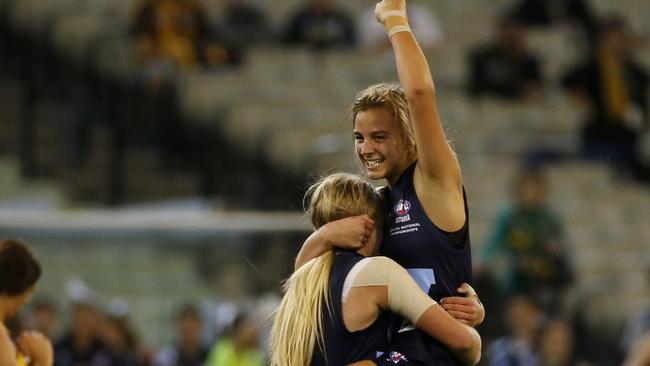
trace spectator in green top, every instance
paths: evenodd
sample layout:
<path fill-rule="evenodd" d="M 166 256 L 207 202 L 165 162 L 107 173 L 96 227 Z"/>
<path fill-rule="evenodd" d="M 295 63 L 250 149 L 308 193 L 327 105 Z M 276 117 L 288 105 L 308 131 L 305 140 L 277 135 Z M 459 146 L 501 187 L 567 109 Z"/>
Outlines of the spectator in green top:
<path fill-rule="evenodd" d="M 479 270 L 487 269 L 497 253 L 505 254 L 506 264 L 505 273 L 501 279 L 501 288 L 506 295 L 522 294 L 535 297 L 545 311 L 551 313 L 557 310 L 563 289 L 572 282 L 573 276 L 570 257 L 568 253 L 563 225 L 559 216 L 546 203 L 546 183 L 541 169 L 525 169 L 516 179 L 514 188 L 515 199 L 498 216 L 488 240 L 482 248 L 479 259 Z"/>
<path fill-rule="evenodd" d="M 265 360 L 263 355 L 259 348 L 259 329 L 252 317 L 245 313 L 241 313 L 235 319 L 229 329 L 215 344 L 209 354 L 206 366 L 261 366 L 265 365 Z"/>

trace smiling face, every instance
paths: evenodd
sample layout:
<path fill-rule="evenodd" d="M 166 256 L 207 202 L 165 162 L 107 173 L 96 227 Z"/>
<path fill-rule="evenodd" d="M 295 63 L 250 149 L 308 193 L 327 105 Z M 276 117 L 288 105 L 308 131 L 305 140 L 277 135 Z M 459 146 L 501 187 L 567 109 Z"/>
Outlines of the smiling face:
<path fill-rule="evenodd" d="M 387 179 L 389 186 L 394 185 L 402 174 L 415 159 L 413 148 L 396 120 L 394 113 L 389 107 L 377 107 L 361 111 L 357 114 L 354 123 L 354 135 L 356 156 L 365 174 L 372 179 Z"/>

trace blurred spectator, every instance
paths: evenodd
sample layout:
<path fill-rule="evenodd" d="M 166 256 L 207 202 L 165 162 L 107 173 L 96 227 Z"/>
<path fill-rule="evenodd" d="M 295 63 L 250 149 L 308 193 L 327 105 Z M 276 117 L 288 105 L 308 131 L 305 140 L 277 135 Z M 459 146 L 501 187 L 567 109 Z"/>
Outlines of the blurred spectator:
<path fill-rule="evenodd" d="M 546 183 L 540 170 L 532 169 L 521 172 L 514 187 L 515 200 L 499 214 L 486 244 L 481 248 L 479 270 L 486 270 L 497 252 L 503 251 L 508 260 L 505 277 L 502 282 L 502 288 L 507 295 L 519 293 L 534 296 L 544 307 L 545 311 L 554 312 L 562 298 L 562 291 L 572 280 L 572 271 L 566 245 L 563 225 L 558 215 L 546 203 Z"/>
<path fill-rule="evenodd" d="M 192 146 L 188 129 L 181 118 L 176 85 L 179 71 L 203 66 L 207 67 L 240 63 L 240 53 L 218 38 L 209 24 L 205 10 L 198 0 L 145 0 L 137 12 L 132 29 L 139 60 L 143 67 L 139 98 L 136 103 L 138 128 L 132 130 L 130 139 L 146 144 L 152 142 L 161 145 L 163 165 L 166 168 L 177 166 L 187 166 L 185 159 Z"/>
<path fill-rule="evenodd" d="M 575 339 L 573 330 L 570 324 L 562 320 L 557 319 L 548 322 L 542 332 L 539 349 L 540 366 L 565 366 L 580 365 L 585 366 L 589 364 L 582 359 L 575 353 Z"/>
<path fill-rule="evenodd" d="M 515 18 L 523 24 L 533 26 L 546 26 L 563 21 L 569 21 L 578 24 L 588 31 L 592 31 L 595 27 L 595 24 L 593 12 L 586 0 L 521 0 L 514 6 L 513 13 Z"/>
<path fill-rule="evenodd" d="M 645 333 L 641 338 L 636 341 L 634 346 L 626 358 L 622 366 L 646 366 L 650 365 L 650 331 Z"/>
<path fill-rule="evenodd" d="M 425 6 L 414 3 L 407 3 L 408 9 L 409 24 L 413 33 L 424 52 L 433 52 L 441 46 L 443 41 L 443 34 L 440 26 L 433 12 L 429 6 Z M 357 24 L 359 37 L 359 43 L 362 48 L 372 51 L 378 51 L 382 52 L 390 49 L 390 41 L 382 25 L 378 23 L 374 12 L 376 1 L 372 1 L 371 4 L 360 16 Z"/>
<path fill-rule="evenodd" d="M 108 352 L 101 340 L 99 336 L 99 326 L 101 318 L 96 308 L 92 305 L 88 303 L 77 303 L 74 307 L 70 328 L 60 341 L 55 346 L 55 366 L 66 366 L 93 365 L 94 360 Z"/>
<path fill-rule="evenodd" d="M 164 68 L 187 67 L 198 65 L 220 65 L 238 61 L 237 53 L 228 48 L 223 42 L 219 42 L 209 24 L 205 10 L 200 2 L 193 0 L 145 0 L 137 12 L 132 31 L 135 38 L 139 59 L 148 67 Z"/>
<path fill-rule="evenodd" d="M 49 339 L 54 339 L 57 319 L 57 311 L 53 302 L 45 299 L 36 299 L 32 305 L 29 312 L 26 317 L 25 322 L 25 328 L 32 330 L 36 330 L 44 334 Z"/>
<path fill-rule="evenodd" d="M 203 366 L 207 358 L 209 350 L 202 341 L 203 325 L 203 321 L 198 308 L 191 304 L 185 304 L 178 311 L 175 319 L 177 336 L 176 345 L 162 350 L 157 354 L 154 362 L 154 366 Z"/>
<path fill-rule="evenodd" d="M 582 130 L 582 154 L 586 159 L 613 160 L 641 178 L 646 171 L 639 160 L 637 147 L 640 130 L 647 128 L 650 109 L 648 103 L 648 88 L 650 84 L 650 77 L 642 67 L 631 58 L 635 42 L 623 18 L 616 16 L 610 16 L 602 21 L 596 50 L 587 61 L 568 71 L 563 78 L 563 85 L 575 98 L 585 112 L 586 116 Z"/>
<path fill-rule="evenodd" d="M 99 336 L 105 346 L 104 351 L 95 357 L 94 361 L 96 365 L 109 366 L 139 366 L 144 364 L 141 361 L 138 349 L 137 337 L 126 314 L 118 315 L 110 314 L 106 314 L 102 319 L 99 326 Z"/>
<path fill-rule="evenodd" d="M 644 334 L 650 332 L 650 302 L 643 309 L 629 317 L 623 332 L 621 339 L 621 349 L 624 355 L 630 353 L 636 342 L 643 337 Z M 650 296 L 650 266 L 646 270 L 646 296 Z"/>
<path fill-rule="evenodd" d="M 245 313 L 240 313 L 235 319 L 228 332 L 219 339 L 210 352 L 206 366 L 229 366 L 233 365 L 244 366 L 260 366 L 264 365 L 264 358 L 259 349 L 259 330 L 257 325 L 252 317 Z"/>
<path fill-rule="evenodd" d="M 529 52 L 525 37 L 525 31 L 521 24 L 511 17 L 506 16 L 498 22 L 496 39 L 471 51 L 470 60 L 470 69 L 469 90 L 472 95 L 490 95 L 508 99 L 517 99 L 534 96 L 541 92 L 543 82 L 539 60 Z"/>
<path fill-rule="evenodd" d="M 540 322 L 540 313 L 538 308 L 532 300 L 524 296 L 516 296 L 509 299 L 504 316 L 509 333 L 505 336 L 496 340 L 488 348 L 486 354 L 489 366 L 539 366 L 539 357 L 535 350 L 535 345 L 537 338 Z"/>
<path fill-rule="evenodd" d="M 273 34 L 269 22 L 265 13 L 250 0 L 226 0 L 223 10 L 223 15 L 221 19 L 219 33 L 227 44 L 244 48 L 253 45 L 271 41 Z"/>
<path fill-rule="evenodd" d="M 292 16 L 284 38 L 286 44 L 310 46 L 314 48 L 351 47 L 355 45 L 356 41 L 356 35 L 353 21 L 344 11 L 337 7 L 334 0 L 308 0 L 308 4 Z"/>

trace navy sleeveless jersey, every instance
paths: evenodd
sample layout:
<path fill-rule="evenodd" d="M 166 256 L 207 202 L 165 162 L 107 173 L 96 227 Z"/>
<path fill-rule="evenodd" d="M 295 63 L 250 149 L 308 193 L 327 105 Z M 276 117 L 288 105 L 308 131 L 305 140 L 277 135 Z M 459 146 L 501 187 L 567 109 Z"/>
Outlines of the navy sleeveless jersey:
<path fill-rule="evenodd" d="M 385 225 L 383 240 L 381 248 L 382 255 L 390 257 L 405 268 L 423 290 L 433 299 L 438 302 L 444 297 L 457 295 L 456 289 L 464 282 L 471 283 L 471 254 L 468 223 L 469 216 L 464 193 L 466 220 L 464 226 L 456 232 L 451 233 L 438 228 L 427 216 L 416 195 L 413 178 L 415 164 L 412 164 L 401 176 L 393 188 L 384 190 L 384 197 L 389 220 Z M 443 345 L 417 329 L 406 330 L 402 329 L 392 339 L 391 349 L 399 351 L 412 361 L 418 361 L 427 365 L 461 365 Z"/>
<path fill-rule="evenodd" d="M 323 305 L 323 334 L 326 360 L 320 347 L 316 346 L 311 362 L 311 366 L 336 366 L 345 365 L 362 360 L 374 360 L 378 352 L 384 352 L 388 347 L 391 319 L 389 312 L 382 312 L 375 322 L 363 330 L 355 332 L 348 331 L 343 321 L 342 302 L 342 293 L 345 280 L 352 267 L 365 257 L 354 252 L 343 250 L 336 250 L 330 277 L 329 293 L 331 304 L 331 313 Z"/>

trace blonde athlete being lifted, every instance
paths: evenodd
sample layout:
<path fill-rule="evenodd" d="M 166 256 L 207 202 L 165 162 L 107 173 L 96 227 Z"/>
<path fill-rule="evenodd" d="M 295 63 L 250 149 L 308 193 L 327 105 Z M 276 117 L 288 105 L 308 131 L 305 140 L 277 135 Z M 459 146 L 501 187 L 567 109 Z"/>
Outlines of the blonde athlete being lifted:
<path fill-rule="evenodd" d="M 386 179 L 388 184 L 383 193 L 386 211 L 381 253 L 403 266 L 427 294 L 458 320 L 474 326 L 483 322 L 484 310 L 473 289 L 467 284 L 471 282 L 471 257 L 467 208 L 459 163 L 446 138 L 436 105 L 436 91 L 427 62 L 410 30 L 404 0 L 383 0 L 376 5 L 376 18 L 383 24 L 392 45 L 401 86 L 384 84 L 372 86 L 358 94 L 352 108 L 353 132 L 357 159 L 366 175 L 372 179 Z M 305 243 L 296 261 L 297 267 L 334 247 L 357 248 L 367 243 L 375 223 L 368 216 L 358 216 L 328 223 L 316 231 Z M 414 364 L 431 365 L 457 365 L 462 363 L 444 344 L 406 323 L 393 337 L 392 347 Z"/>
<path fill-rule="evenodd" d="M 423 292 L 403 268 L 387 257 L 366 257 L 378 254 L 381 238 L 379 227 L 369 234 L 367 245 L 356 251 L 339 249 L 331 250 L 305 264 L 288 279 L 285 285 L 285 295 L 277 312 L 271 334 L 271 366 L 278 366 L 379 365 L 410 364 L 402 355 L 389 351 L 389 329 L 394 322 L 389 311 L 399 314 L 440 342 L 465 364 L 474 365 L 480 359 L 481 340 L 475 329 L 456 320 Z M 310 200 L 308 213 L 316 230 L 329 222 L 354 215 L 365 214 L 381 223 L 383 200 L 372 186 L 359 177 L 348 174 L 334 174 L 320 181 L 309 190 L 306 197 Z"/>

